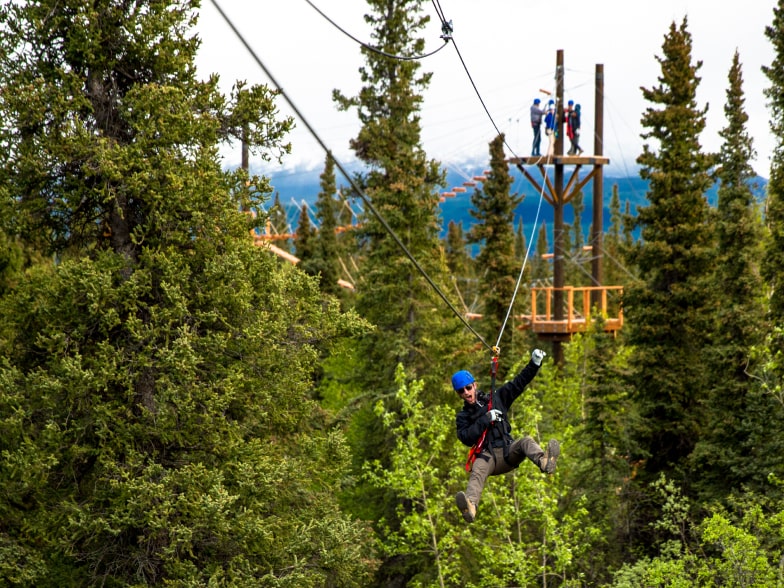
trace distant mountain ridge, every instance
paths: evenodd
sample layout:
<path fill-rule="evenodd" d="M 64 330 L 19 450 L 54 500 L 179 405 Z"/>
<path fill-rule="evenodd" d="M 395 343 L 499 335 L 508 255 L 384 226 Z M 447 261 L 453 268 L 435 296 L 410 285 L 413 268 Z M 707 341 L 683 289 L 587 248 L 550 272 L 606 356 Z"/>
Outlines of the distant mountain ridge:
<path fill-rule="evenodd" d="M 279 195 L 280 201 L 286 208 L 290 231 L 295 232 L 303 202 L 313 207 L 320 190 L 320 170 L 309 170 L 268 174 L 273 188 L 273 196 L 268 205 L 272 204 L 275 194 Z M 633 214 L 640 206 L 647 205 L 648 182 L 638 176 L 616 177 L 604 176 L 603 229 L 609 228 L 610 218 L 609 207 L 614 186 L 618 188 L 622 212 L 628 201 Z M 539 203 L 539 192 L 518 172 L 514 169 L 512 191 L 524 196 L 524 200 L 515 210 L 515 226 L 521 217 L 525 228 L 534 221 Z M 445 231 L 450 221 L 463 224 L 466 229 L 477 221 L 470 215 L 472 188 L 468 187 L 465 192 L 446 199 L 440 206 Z M 587 233 L 592 221 L 593 182 L 588 182 L 582 191 L 584 208 L 581 220 L 583 231 Z M 465 176 L 453 171 L 447 172 L 447 191 L 456 186 L 460 186 L 475 175 L 482 175 L 482 169 L 478 167 Z M 753 182 L 753 191 L 758 201 L 765 199 L 767 180 L 758 175 Z M 553 221 L 553 208 L 545 201 L 540 209 L 539 224 L 543 222 L 550 227 Z M 718 198 L 718 183 L 708 191 L 707 197 L 711 206 L 716 206 Z M 572 207 L 567 205 L 564 212 L 564 222 L 571 225 L 574 220 Z M 337 184 L 339 189 L 349 188 L 349 183 L 338 171 Z M 346 170 L 351 174 L 357 170 Z"/>

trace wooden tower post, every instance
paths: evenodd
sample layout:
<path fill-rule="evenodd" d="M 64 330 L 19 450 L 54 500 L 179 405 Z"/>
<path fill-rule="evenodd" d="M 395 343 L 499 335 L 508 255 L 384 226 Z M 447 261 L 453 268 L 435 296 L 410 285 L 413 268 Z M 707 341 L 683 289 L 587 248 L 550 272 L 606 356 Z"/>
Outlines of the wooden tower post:
<path fill-rule="evenodd" d="M 591 238 L 592 254 L 591 274 L 595 286 L 601 286 L 603 281 L 603 185 L 603 175 L 600 163 L 595 163 L 593 178 L 593 208 Z M 603 156 L 603 113 L 604 71 L 603 64 L 596 64 L 595 77 L 594 124 L 594 155 Z M 597 308 L 601 303 L 601 293 L 598 289 L 592 292 L 591 301 L 592 306 Z"/>
<path fill-rule="evenodd" d="M 601 63 L 596 66 L 595 112 L 594 155 L 572 154 L 564 155 L 564 65 L 563 50 L 558 50 L 556 62 L 556 138 L 552 155 L 513 158 L 508 161 L 517 165 L 523 175 L 552 206 L 554 211 L 553 232 L 553 288 L 532 288 L 531 327 L 541 339 L 551 341 L 553 360 L 560 365 L 563 361 L 562 342 L 568 341 L 574 333 L 584 329 L 593 306 L 606 312 L 608 290 L 619 291 L 620 286 L 602 286 L 603 183 L 603 166 L 610 162 L 603 154 L 603 112 L 604 72 Z M 591 267 L 592 287 L 577 288 L 565 285 L 565 264 L 566 260 L 564 224 L 564 206 L 593 179 L 593 219 L 591 233 L 592 262 Z M 543 290 L 547 300 L 543 311 L 537 310 L 537 291 Z M 622 325 L 622 313 L 617 319 L 607 321 L 608 330 L 618 330 Z M 535 179 L 525 165 L 538 167 L 542 180 Z M 575 295 L 583 295 L 580 310 L 576 308 Z M 590 171 L 584 178 L 580 179 L 580 172 L 585 165 Z M 553 165 L 552 179 L 547 168 Z M 569 173 L 565 174 L 565 168 L 573 168 Z"/>

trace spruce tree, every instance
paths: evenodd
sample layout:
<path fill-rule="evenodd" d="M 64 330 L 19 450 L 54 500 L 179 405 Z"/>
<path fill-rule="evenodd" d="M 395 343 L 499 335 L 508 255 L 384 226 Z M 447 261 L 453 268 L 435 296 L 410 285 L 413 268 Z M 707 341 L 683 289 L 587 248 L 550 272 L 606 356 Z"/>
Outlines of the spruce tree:
<path fill-rule="evenodd" d="M 749 445 L 759 449 L 753 454 L 762 466 L 755 472 L 750 472 L 755 478 L 752 487 L 765 487 L 765 492 L 780 492 L 779 488 L 772 488 L 766 483 L 765 472 L 772 471 L 778 472 L 780 463 L 777 459 L 784 451 L 783 435 L 777 434 L 778 424 L 784 420 L 784 405 L 781 392 L 784 387 L 784 291 L 781 284 L 784 273 L 784 97 L 781 92 L 784 86 L 784 3 L 780 0 L 773 9 L 773 21 L 765 30 L 765 35 L 773 46 L 774 56 L 771 65 L 762 68 L 772 85 L 764 90 L 770 113 L 770 127 L 776 141 L 771 158 L 765 208 L 765 222 L 767 230 L 761 266 L 761 271 L 768 290 L 768 331 L 765 343 L 761 348 L 758 364 L 752 367 L 752 373 L 761 376 L 759 389 L 754 392 L 749 407 L 751 425 L 749 433 Z"/>
<path fill-rule="evenodd" d="M 552 269 L 551 264 L 544 256 L 548 254 L 549 250 L 547 235 L 546 225 L 542 223 L 538 232 L 536 248 L 534 256 L 531 262 L 531 282 L 533 286 L 541 287 L 547 285 L 552 285 Z"/>
<path fill-rule="evenodd" d="M 334 97 L 341 109 L 356 109 L 361 125 L 358 135 L 350 141 L 351 148 L 368 169 L 357 177 L 359 185 L 387 226 L 365 207 L 358 232 L 363 257 L 356 301 L 356 309 L 375 325 L 375 331 L 363 340 L 361 353 L 368 367 L 359 374 L 370 389 L 380 393 L 393 391 L 395 368 L 402 362 L 412 378 L 425 378 L 427 394 L 444 389 L 444 383 L 466 341 L 464 329 L 411 260 L 413 258 L 443 292 L 447 270 L 439 239 L 440 223 L 438 204 L 439 190 L 445 184 L 445 174 L 436 161 L 428 159 L 421 145 L 420 111 L 423 93 L 429 84 L 432 73 L 420 74 L 421 61 L 395 58 L 421 54 L 426 43 L 418 35 L 430 19 L 422 14 L 423 0 L 367 0 L 371 11 L 365 18 L 373 29 L 375 49 L 362 47 L 366 65 L 360 68 L 363 87 L 356 97 L 348 97 L 335 90 Z M 395 241 L 388 228 L 398 236 L 403 247 Z"/>
<path fill-rule="evenodd" d="M 317 229 L 313 225 L 310 219 L 309 212 L 307 204 L 303 204 L 300 210 L 299 221 L 297 225 L 296 236 L 294 240 L 295 252 L 296 256 L 300 259 L 300 268 L 309 275 L 318 276 L 317 244 L 316 242 L 317 236 Z"/>
<path fill-rule="evenodd" d="M 710 498 L 723 497 L 730 489 L 740 487 L 759 466 L 759 461 L 746 459 L 754 449 L 748 445 L 749 405 L 750 390 L 757 385 L 751 378 L 748 369 L 751 350 L 762 342 L 765 315 L 764 292 L 759 270 L 762 248 L 763 224 L 751 187 L 755 174 L 750 162 L 755 156 L 751 138 L 746 129 L 748 117 L 744 109 L 742 67 L 736 50 L 729 73 L 724 110 L 727 126 L 719 132 L 723 140 L 719 157 L 718 178 L 719 182 L 716 230 L 717 236 L 717 253 L 713 279 L 713 290 L 721 293 L 715 310 L 711 341 L 706 356 L 711 381 L 706 402 L 708 412 L 702 440 L 695 451 L 695 461 L 699 467 L 699 485 Z"/>
<path fill-rule="evenodd" d="M 632 211 L 631 202 L 627 200 L 624 207 L 624 211 L 622 219 L 623 223 L 622 238 L 623 250 L 627 253 L 627 257 L 631 257 L 630 253 L 635 243 L 634 233 L 636 221 L 636 218 Z"/>
<path fill-rule="evenodd" d="M 771 66 L 763 66 L 762 69 L 772 85 L 764 90 L 771 116 L 770 127 L 773 134 L 776 138 L 776 144 L 772 155 L 765 210 L 765 219 L 769 233 L 766 243 L 762 266 L 763 276 L 770 288 L 769 305 L 771 328 L 770 354 L 774 357 L 778 380 L 784 379 L 784 368 L 780 358 L 784 352 L 784 286 L 781 281 L 784 274 L 784 94 L 782 90 L 784 86 L 784 2 L 779 0 L 773 11 L 773 21 L 765 30 L 765 35 L 773 46 L 774 58 Z"/>
<path fill-rule="evenodd" d="M 54 253 L 56 262 L 32 265 L 0 299 L 0 584 L 7 586 L 252 586 L 269 577 L 284 578 L 292 586 L 322 585 L 365 586 L 373 564 L 367 560 L 368 533 L 336 507 L 336 496 L 350 456 L 341 434 L 326 433 L 323 414 L 311 399 L 313 362 L 331 341 L 356 333 L 362 322 L 322 301 L 314 281 L 288 264 L 278 268 L 273 256 L 250 241 L 251 222 L 241 209 L 261 207 L 264 195 L 246 186 L 247 175 L 223 170 L 218 153 L 219 142 L 246 128 L 250 147 L 270 157 L 278 153 L 290 121 L 275 119 L 274 93 L 261 86 L 226 97 L 219 93 L 217 77 L 197 82 L 194 61 L 199 41 L 189 35 L 197 3 L 44 0 L 0 5 L 0 141 L 3 151 L 0 182 L 15 197 L 6 219 L 20 240 Z"/>
<path fill-rule="evenodd" d="M 499 134 L 490 144 L 490 172 L 480 188 L 475 190 L 471 198 L 473 207 L 470 212 L 477 221 L 468 232 L 468 243 L 482 245 L 475 261 L 483 271 L 479 285 L 479 291 L 482 298 L 483 314 L 482 326 L 485 338 L 495 343 L 503 326 L 514 295 L 519 266 L 514 253 L 514 209 L 523 200 L 519 195 L 510 193 L 512 179 L 504 154 L 504 134 Z M 511 348 L 513 329 L 504 330 L 500 346 L 507 351 L 515 351 Z M 505 354 L 513 363 L 517 358 L 511 353 Z"/>
<path fill-rule="evenodd" d="M 581 217 L 585 208 L 583 191 L 579 191 L 573 197 L 571 201 L 574 216 L 572 224 L 567 233 L 565 241 L 565 247 L 568 242 L 568 248 L 565 248 L 568 256 L 568 262 L 566 265 L 566 283 L 577 286 L 582 285 L 592 285 L 590 269 L 590 260 L 587 260 L 583 250 L 584 238 L 582 231 Z"/>
<path fill-rule="evenodd" d="M 418 36 L 430 18 L 422 15 L 423 0 L 367 0 L 370 11 L 365 17 L 372 30 L 375 48 L 362 47 L 365 65 L 360 68 L 362 88 L 354 98 L 335 91 L 333 95 L 341 109 L 355 109 L 362 127 L 349 144 L 365 167 L 356 177 L 357 184 L 374 209 L 365 206 L 356 232 L 361 253 L 355 308 L 375 329 L 360 339 L 356 351 L 360 368 L 354 373 L 354 384 L 364 390 L 364 397 L 356 402 L 350 429 L 354 450 L 354 467 L 358 473 L 365 461 L 380 458 L 384 467 L 390 462 L 395 442 L 373 408 L 376 399 L 396 392 L 395 374 L 399 365 L 404 366 L 407 378 L 424 381 L 422 392 L 424 404 L 458 402 L 449 384 L 449 376 L 459 369 L 474 368 L 468 356 L 473 352 L 467 330 L 436 292 L 434 284 L 443 294 L 451 290 L 444 252 L 439 237 L 441 222 L 438 205 L 445 174 L 436 161 L 428 158 L 421 144 L 420 107 L 432 74 L 420 72 L 422 61 L 405 58 L 423 54 L 425 41 Z M 394 527 L 411 505 L 401 496 L 365 485 L 354 490 L 348 499 L 358 513 L 375 521 L 385 520 Z M 384 562 L 377 578 L 379 586 L 404 582 L 416 572 L 408 568 L 416 561 L 389 559 Z M 414 264 L 414 260 L 431 280 L 431 284 Z"/>
<path fill-rule="evenodd" d="M 457 223 L 451 219 L 447 227 L 445 250 L 447 266 L 452 276 L 464 278 L 468 276 L 470 257 L 466 248 L 466 240 L 463 230 L 462 223 Z"/>
<path fill-rule="evenodd" d="M 590 521 L 603 532 L 592 536 L 592 557 L 581 562 L 591 585 L 601 585 L 607 574 L 623 560 L 623 554 L 627 541 L 625 524 L 627 513 L 634 510 L 629 503 L 628 486 L 632 471 L 627 459 L 630 449 L 629 433 L 633 430 L 634 417 L 625 380 L 625 357 L 623 348 L 612 334 L 605 332 L 603 318 L 598 316 L 588 332 L 573 339 L 567 349 L 568 361 L 564 369 L 563 377 L 577 379 L 582 400 L 581 418 L 574 431 L 574 447 L 571 457 L 573 464 L 566 475 L 573 494 L 570 499 L 575 502 L 582 498 Z"/>
<path fill-rule="evenodd" d="M 692 40 L 685 17 L 679 27 L 673 22 L 662 46 L 663 56 L 657 59 L 661 67 L 659 85 L 641 90 L 650 104 L 643 116 L 644 138 L 656 142 L 645 144 L 639 159 L 641 178 L 649 180 L 648 205 L 639 209 L 635 225 L 641 230 L 641 239 L 631 253 L 631 261 L 639 268 L 641 281 L 628 286 L 623 297 L 629 341 L 635 348 L 631 357 L 633 397 L 643 421 L 636 432 L 638 447 L 633 457 L 644 460 L 643 481 L 652 479 L 661 472 L 678 477 L 685 475 L 681 468 L 699 438 L 706 376 L 700 351 L 710 326 L 712 304 L 707 278 L 710 274 L 713 244 L 708 205 L 704 195 L 711 184 L 710 170 L 714 157 L 703 153 L 698 137 L 704 128 L 706 108 L 698 108 L 696 98 L 701 62 L 692 63 Z"/>
<path fill-rule="evenodd" d="M 316 203 L 316 215 L 319 221 L 319 230 L 317 238 L 318 260 L 318 272 L 321 279 L 320 283 L 322 291 L 335 295 L 339 294 L 341 289 L 338 283 L 340 277 L 339 252 L 336 232 L 337 226 L 337 202 L 335 198 L 336 190 L 335 161 L 331 154 L 327 154 L 324 169 L 320 177 L 320 189 Z"/>
<path fill-rule="evenodd" d="M 527 248 L 526 237 L 524 231 L 524 223 L 521 216 L 518 221 L 515 232 L 515 239 L 514 252 L 515 258 L 521 262 L 523 261 L 527 252 Z"/>
<path fill-rule="evenodd" d="M 276 191 L 273 203 L 266 216 L 268 223 L 268 233 L 272 235 L 289 235 L 291 228 L 288 219 L 286 208 L 280 201 L 280 194 Z M 292 252 L 292 239 L 288 236 L 284 238 L 276 238 L 274 242 L 276 246 L 288 252 Z"/>
<path fill-rule="evenodd" d="M 608 285 L 623 285 L 629 277 L 626 273 L 621 261 L 623 255 L 622 250 L 623 246 L 622 233 L 623 217 L 621 211 L 621 205 L 617 183 L 613 184 L 609 207 L 610 211 L 610 225 L 603 238 L 602 247 L 604 255 L 603 273 L 604 283 Z"/>

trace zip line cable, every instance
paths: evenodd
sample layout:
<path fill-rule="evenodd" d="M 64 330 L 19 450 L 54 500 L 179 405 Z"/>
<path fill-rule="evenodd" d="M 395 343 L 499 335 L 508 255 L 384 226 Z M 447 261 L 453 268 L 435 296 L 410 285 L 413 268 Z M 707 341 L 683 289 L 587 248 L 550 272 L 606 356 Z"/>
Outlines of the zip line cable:
<path fill-rule="evenodd" d="M 500 346 L 500 342 L 508 320 L 513 308 L 515 300 L 524 272 L 534 239 L 536 228 L 538 224 L 543 198 L 543 188 L 542 188 L 536 214 L 527 249 L 513 293 L 511 301 L 497 339 L 496 346 L 495 346 L 497 350 Z M 532 314 L 534 311 L 532 308 Z"/>
<path fill-rule="evenodd" d="M 443 33 L 441 37 L 444 41 L 443 45 L 436 49 L 428 53 L 417 56 L 404 56 L 387 53 L 379 49 L 360 40 L 353 36 L 337 24 L 309 0 L 304 0 L 308 4 L 334 27 L 359 45 L 371 51 L 389 58 L 400 60 L 420 60 L 431 56 L 442 50 L 448 43 L 451 38 L 446 30 L 442 29 Z"/>
<path fill-rule="evenodd" d="M 376 209 L 366 194 L 358 187 L 356 183 L 340 162 L 333 156 L 336 165 L 353 189 L 362 199 L 365 205 L 373 214 L 433 289 L 452 311 L 463 323 L 470 332 L 474 334 L 483 345 L 492 350 L 492 348 L 478 332 L 470 325 L 433 281 L 382 216 Z M 235 35 L 265 74 L 279 91 L 288 104 L 322 148 L 326 154 L 331 154 L 331 152 L 310 124 L 301 113 L 282 87 L 254 51 L 220 6 L 216 0 L 210 0 Z"/>
<path fill-rule="evenodd" d="M 508 310 L 499 333 L 496 345 L 491 349 L 495 355 L 500 354 L 500 342 L 509 317 L 511 313 L 519 286 L 523 276 L 531 246 L 534 240 L 536 227 L 538 223 L 542 204 L 544 188 L 544 183 L 543 181 L 535 219 L 525 258 L 522 265 Z M 455 50 L 466 74 L 489 119 L 496 131 L 498 135 L 502 135 L 482 97 L 473 79 L 454 39 L 452 39 Z M 442 30 L 449 29 L 450 35 L 452 28 L 451 21 L 447 23 L 446 19 L 441 9 L 439 0 L 433 0 L 434 7 L 442 23 Z M 514 157 L 518 157 L 513 150 L 504 137 L 504 143 Z M 519 163 L 518 167 L 522 169 Z"/>
<path fill-rule="evenodd" d="M 433 4 L 435 8 L 442 25 L 442 31 L 444 31 L 442 38 L 447 37 L 452 40 L 452 44 L 456 52 L 465 72 L 483 108 L 495 130 L 498 135 L 503 134 L 495 122 L 478 89 L 458 48 L 456 43 L 452 37 L 453 28 L 451 21 L 447 21 L 441 8 L 438 0 L 433 0 Z M 504 143 L 512 155 L 517 157 L 515 152 L 505 139 Z"/>

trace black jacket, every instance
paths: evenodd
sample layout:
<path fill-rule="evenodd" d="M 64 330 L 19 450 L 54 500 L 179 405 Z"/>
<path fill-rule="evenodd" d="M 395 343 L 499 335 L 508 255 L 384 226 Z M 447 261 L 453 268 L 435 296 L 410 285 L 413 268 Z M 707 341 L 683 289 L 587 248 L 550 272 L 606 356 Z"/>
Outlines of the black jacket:
<path fill-rule="evenodd" d="M 485 442 L 485 447 L 504 447 L 512 442 L 511 429 L 506 416 L 511 404 L 520 396 L 524 389 L 533 379 L 540 368 L 530 360 L 523 370 L 511 381 L 506 383 L 497 389 L 493 395 L 492 408 L 501 410 L 503 414 L 503 420 L 491 424 L 488 408 L 489 395 L 481 391 L 477 392 L 477 399 L 474 405 L 465 402 L 462 410 L 456 415 L 457 436 L 464 445 L 471 447 L 477 442 L 486 428 L 490 427 Z"/>

